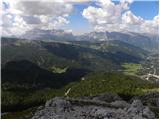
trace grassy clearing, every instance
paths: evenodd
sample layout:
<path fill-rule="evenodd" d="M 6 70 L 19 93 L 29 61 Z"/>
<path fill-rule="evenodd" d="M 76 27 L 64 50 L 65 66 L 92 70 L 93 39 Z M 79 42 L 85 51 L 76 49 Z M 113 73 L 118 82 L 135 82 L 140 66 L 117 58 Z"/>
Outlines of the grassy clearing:
<path fill-rule="evenodd" d="M 137 74 L 139 69 L 141 68 L 141 64 L 130 63 L 126 63 L 121 66 L 125 68 L 124 73 L 128 75 L 136 75 Z"/>
<path fill-rule="evenodd" d="M 51 68 L 53 73 L 59 73 L 60 74 L 66 72 L 66 71 L 68 68 L 69 67 L 61 68 L 52 66 L 54 67 Z"/>

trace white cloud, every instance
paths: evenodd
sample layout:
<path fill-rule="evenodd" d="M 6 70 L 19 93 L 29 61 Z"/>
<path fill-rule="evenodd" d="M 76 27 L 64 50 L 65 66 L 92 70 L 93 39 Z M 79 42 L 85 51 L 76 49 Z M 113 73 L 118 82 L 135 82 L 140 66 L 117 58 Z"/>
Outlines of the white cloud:
<path fill-rule="evenodd" d="M 159 17 L 157 16 L 154 17 L 153 20 L 146 20 L 138 16 L 138 17 L 134 15 L 131 11 L 129 11 L 125 12 L 122 16 L 122 21 L 124 28 L 122 29 L 125 29 L 136 32 L 140 32 L 153 33 L 158 33 Z"/>
<path fill-rule="evenodd" d="M 158 32 L 158 17 L 156 17 L 152 20 L 146 20 L 142 18 L 139 16 L 134 15 L 129 9 L 130 5 L 133 1 L 134 0 L 122 0 L 118 3 L 120 4 L 116 4 L 110 0 L 99 0 L 95 3 L 99 6 L 98 7 L 92 6 L 87 7 L 89 8 L 84 9 L 82 14 L 89 22 L 94 28 L 97 31 L 125 31 L 144 32 Z"/>
<path fill-rule="evenodd" d="M 54 29 L 52 28 L 56 29 L 54 28 L 59 28 L 64 25 L 69 23 L 69 21 L 64 18 L 60 16 L 55 18 L 50 19 L 46 18 L 42 18 L 43 20 L 41 21 L 45 21 L 41 24 L 40 28 L 43 29 L 47 30 L 50 29 Z M 50 21 L 51 22 L 46 22 L 46 21 Z"/>
<path fill-rule="evenodd" d="M 115 27 L 111 25 L 114 25 L 120 22 L 122 12 L 123 12 L 129 8 L 128 6 L 130 3 L 125 1 L 121 1 L 120 4 L 116 4 L 114 3 L 110 0 L 99 0 L 98 2 L 97 0 L 97 5 L 99 5 L 99 7 L 97 7 L 89 6 L 88 8 L 84 9 L 82 15 L 86 18 L 87 18 L 90 23 L 94 26 L 95 30 L 101 30 L 99 31 L 103 30 L 102 31 L 106 29 L 106 30 L 110 30 L 110 27 Z"/>
<path fill-rule="evenodd" d="M 57 29 L 62 26 L 69 23 L 70 22 L 66 19 L 73 10 L 73 5 L 67 2 L 65 5 L 63 0 L 40 0 L 42 1 L 36 0 L 18 0 L 14 1 L 10 0 L 4 0 L 8 5 L 9 3 L 9 9 L 5 9 L 5 7 L 4 7 L 3 20 L 4 22 L 2 23 L 3 31 L 6 35 L 7 31 L 10 34 L 17 34 L 16 30 L 17 28 L 17 31 L 25 31 L 36 28 L 45 29 Z M 15 16 L 17 17 L 12 17 L 11 19 L 11 16 Z M 18 18 L 19 20 L 16 19 Z"/>
<path fill-rule="evenodd" d="M 12 23 L 13 19 L 13 16 L 10 14 L 5 14 L 7 15 L 3 15 L 2 18 L 3 22 L 2 26 L 5 27 L 11 27 L 13 22 Z"/>
<path fill-rule="evenodd" d="M 41 21 L 38 17 L 34 16 L 23 16 L 23 20 L 28 24 L 41 24 Z"/>
<path fill-rule="evenodd" d="M 39 15 L 54 16 L 62 16 L 60 15 L 64 16 L 64 15 L 69 13 L 71 12 L 73 8 L 71 4 L 64 4 L 60 2 L 43 1 L 42 1 L 20 1 L 12 5 L 12 9 L 18 10 L 22 13 L 20 14 L 30 15 L 28 16 L 33 15 L 31 16 L 35 15 Z"/>
<path fill-rule="evenodd" d="M 8 22 L 11 24 L 7 24 L 5 25 L 3 20 L 2 29 L 2 34 L 6 36 L 16 35 L 17 36 L 23 34 L 27 31 L 32 29 L 32 27 L 27 24 L 26 23 L 21 16 L 15 16 L 14 19 L 8 19 Z"/>
<path fill-rule="evenodd" d="M 129 11 L 125 12 L 122 16 L 122 21 L 127 24 L 135 25 L 140 24 L 144 22 L 143 18 L 142 18 L 138 16 L 138 17 L 134 15 L 131 11 Z"/>
<path fill-rule="evenodd" d="M 92 2 L 94 1 L 98 7 L 94 6 L 88 6 L 88 8 L 84 9 L 82 14 L 89 22 L 93 26 L 95 30 L 100 31 L 125 31 L 123 30 L 138 32 L 157 32 L 158 28 L 158 23 L 159 17 L 157 16 L 152 20 L 146 20 L 140 17 L 133 14 L 129 9 L 130 5 L 133 1 L 134 0 L 120 0 L 120 4 L 116 4 L 110 0 L 2 0 L 7 4 L 2 4 L 1 8 L 2 10 L 1 14 L 2 18 L 3 21 L 0 21 L 1 26 L 3 29 L 3 34 L 6 35 L 19 35 L 24 33 L 29 30 L 36 28 L 41 29 L 58 29 L 65 25 L 69 23 L 68 17 L 73 10 L 73 5 L 79 3 L 77 4 Z"/>
<path fill-rule="evenodd" d="M 93 2 L 95 0 L 63 0 L 63 2 L 70 3 L 82 3 Z"/>
<path fill-rule="evenodd" d="M 150 32 L 154 33 L 158 33 L 158 29 L 159 25 L 158 27 L 159 23 L 159 16 L 156 16 L 152 19 L 154 20 L 147 20 L 142 23 L 140 27 L 141 31 L 143 31 L 143 30 L 149 33 L 152 33 Z"/>

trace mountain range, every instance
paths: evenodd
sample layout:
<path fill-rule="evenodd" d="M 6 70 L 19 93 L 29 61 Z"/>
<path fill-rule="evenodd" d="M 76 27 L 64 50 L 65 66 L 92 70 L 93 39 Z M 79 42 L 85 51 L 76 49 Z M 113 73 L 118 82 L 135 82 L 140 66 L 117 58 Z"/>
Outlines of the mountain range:
<path fill-rule="evenodd" d="M 52 69 L 50 68 L 54 66 L 61 67 L 66 67 L 71 66 L 69 67 L 83 68 L 91 70 L 109 71 L 116 70 L 117 68 L 121 69 L 121 64 L 128 62 L 138 63 L 139 62 L 144 59 L 144 58 L 147 54 L 147 51 L 129 44 L 121 41 L 112 40 L 108 46 L 104 41 L 94 42 L 95 43 L 88 41 L 71 41 L 65 42 L 49 41 L 45 40 L 41 41 L 35 41 L 29 40 L 2 38 L 2 68 L 7 62 L 11 61 L 20 60 L 28 60 L 38 65 L 47 69 Z"/>
<path fill-rule="evenodd" d="M 21 38 L 33 40 L 50 40 L 67 41 L 92 41 L 90 42 L 97 41 L 108 41 L 117 40 L 125 42 L 138 47 L 148 50 L 154 50 L 158 49 L 158 42 L 159 44 L 158 34 L 149 34 L 143 33 L 125 32 L 93 32 L 87 33 L 80 35 L 73 35 L 72 32 L 70 32 L 63 30 L 48 30 L 35 29 L 28 31 L 24 34 L 21 37 Z"/>

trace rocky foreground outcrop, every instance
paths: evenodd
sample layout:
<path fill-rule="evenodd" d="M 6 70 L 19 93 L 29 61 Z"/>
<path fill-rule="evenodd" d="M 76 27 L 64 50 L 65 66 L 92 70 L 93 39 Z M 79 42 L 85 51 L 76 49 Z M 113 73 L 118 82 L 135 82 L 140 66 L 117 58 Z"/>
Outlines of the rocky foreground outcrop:
<path fill-rule="evenodd" d="M 158 107 L 159 106 L 158 99 L 158 93 L 156 94 L 149 94 L 144 96 L 136 97 L 133 98 L 128 102 L 125 101 L 116 94 L 110 93 L 106 93 L 97 96 L 91 97 L 85 97 L 77 99 L 73 98 L 63 97 L 56 97 L 46 102 L 45 106 L 43 106 L 39 107 L 37 111 L 34 115 L 33 118 L 46 119 L 110 119 L 138 119 L 152 119 L 156 118 L 156 117 L 155 113 L 151 110 L 149 106 L 143 105 L 149 100 L 150 100 L 155 103 L 154 105 Z"/>

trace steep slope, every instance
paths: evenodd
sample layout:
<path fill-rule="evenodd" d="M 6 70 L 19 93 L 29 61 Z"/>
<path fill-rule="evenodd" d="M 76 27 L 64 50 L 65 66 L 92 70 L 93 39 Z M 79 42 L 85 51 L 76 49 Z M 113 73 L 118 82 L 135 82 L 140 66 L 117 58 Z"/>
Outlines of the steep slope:
<path fill-rule="evenodd" d="M 64 73 L 54 73 L 50 71 L 41 68 L 35 64 L 29 61 L 25 60 L 20 60 L 22 61 L 13 61 L 7 62 L 4 67 L 3 65 L 1 76 L 2 74 L 2 82 L 1 80 L 2 86 L 2 92 L 1 90 L 2 96 L 2 104 L 1 104 L 3 113 L 4 112 L 13 111 L 17 111 L 23 109 L 24 109 L 38 105 L 43 103 L 49 96 L 53 97 L 55 93 L 55 89 L 60 89 L 71 82 L 78 81 L 90 71 L 83 69 L 68 68 Z M 43 95 L 44 93 L 49 95 Z M 48 91 L 52 90 L 51 93 Z"/>
<path fill-rule="evenodd" d="M 157 87 L 158 89 L 158 85 L 155 84 L 157 83 L 152 83 L 148 81 L 140 79 L 140 78 L 133 76 L 128 75 L 124 75 L 121 73 L 106 73 L 100 72 L 102 73 L 91 73 L 84 76 L 82 80 L 78 82 L 74 82 L 70 84 L 69 84 L 65 87 L 66 91 L 70 88 L 70 93 L 69 91 L 68 96 L 72 97 L 87 96 L 91 96 L 99 94 L 107 91 L 108 92 L 112 92 L 127 95 L 133 95 L 140 94 L 144 93 L 145 90 L 155 88 Z M 81 92 L 82 91 L 84 92 Z"/>
<path fill-rule="evenodd" d="M 57 56 L 49 52 L 44 48 L 41 45 L 37 40 L 37 42 L 26 40 L 16 39 L 12 39 L 8 38 L 7 40 L 2 38 L 2 66 L 5 65 L 6 62 L 18 60 L 26 60 L 31 61 L 36 64 L 47 69 L 50 67 L 55 66 L 61 66 L 61 67 L 70 65 L 74 66 L 75 64 L 75 67 L 78 63 L 73 61 L 73 62 L 70 61 L 66 59 L 61 57 L 57 57 Z"/>
<path fill-rule="evenodd" d="M 79 45 L 81 46 L 90 48 L 98 50 L 105 52 L 109 52 L 113 53 L 120 52 L 131 55 L 137 57 L 142 58 L 146 56 L 149 52 L 147 52 L 147 51 L 143 49 L 132 45 L 125 42 L 124 42 L 117 40 L 114 40 L 110 41 L 95 41 L 97 42 L 89 41 L 70 41 L 72 44 Z"/>
<path fill-rule="evenodd" d="M 121 64 L 126 62 L 130 62 L 137 63 L 141 61 L 146 54 L 146 51 L 143 50 L 134 46 L 119 42 L 120 43 L 116 42 L 113 41 L 110 45 L 111 46 L 105 46 L 105 42 L 95 43 L 90 43 L 84 42 L 84 44 L 71 42 L 64 42 L 42 41 L 34 41 L 14 39 L 15 40 L 11 39 L 6 40 L 6 38 L 2 40 L 2 67 L 7 62 L 14 60 L 26 60 L 31 61 L 36 64 L 44 68 L 49 70 L 53 67 L 71 67 L 84 68 L 86 69 L 100 71 L 98 70 L 109 71 L 116 70 L 117 68 L 121 68 Z M 139 54 L 135 54 L 136 51 Z"/>
<path fill-rule="evenodd" d="M 19 61 L 15 61 L 7 62 L 3 68 L 2 69 L 2 88 L 7 89 L 17 89 L 15 88 L 31 89 L 50 88 L 58 88 L 62 87 L 70 82 L 77 81 L 81 79 L 88 71 L 84 69 L 75 69 L 71 68 L 67 69 L 64 73 L 58 74 L 60 73 L 54 73 L 41 68 L 35 64 L 26 60 L 23 60 Z M 70 79 L 71 78 L 73 79 Z"/>

